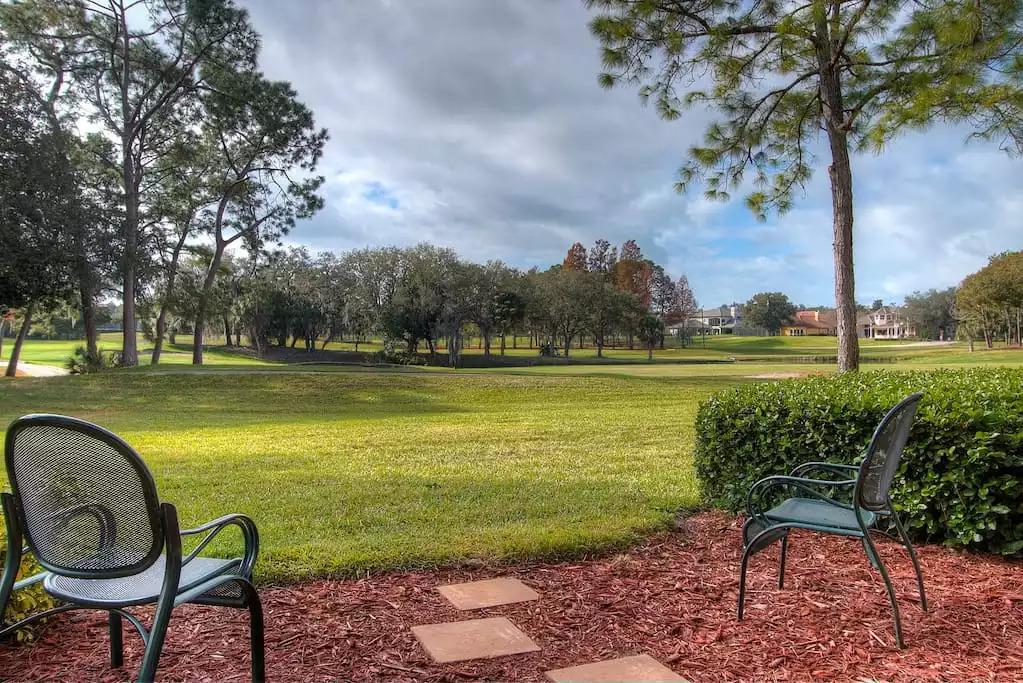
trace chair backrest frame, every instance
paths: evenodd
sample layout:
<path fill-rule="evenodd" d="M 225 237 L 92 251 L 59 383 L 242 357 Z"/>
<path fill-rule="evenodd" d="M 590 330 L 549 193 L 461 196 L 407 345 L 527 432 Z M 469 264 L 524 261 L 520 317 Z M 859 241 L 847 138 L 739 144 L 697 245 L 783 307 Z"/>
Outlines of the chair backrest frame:
<path fill-rule="evenodd" d="M 163 552 L 166 536 L 160 504 L 152 474 L 136 451 L 119 436 L 99 426 L 77 418 L 50 414 L 30 414 L 17 419 L 8 426 L 5 441 L 5 465 L 18 516 L 18 524 L 26 544 L 39 564 L 48 571 L 69 577 L 90 579 L 117 578 L 138 574 L 153 565 Z M 19 437 L 27 438 L 26 430 L 40 427 L 64 430 L 100 442 L 122 458 L 127 467 L 121 474 L 133 474 L 137 477 L 135 493 L 142 499 L 138 502 L 146 508 L 132 514 L 137 538 L 151 538 L 151 543 L 136 548 L 133 561 L 94 567 L 67 566 L 34 537 L 32 519 L 39 512 L 27 509 L 26 498 L 31 493 L 24 490 L 17 469 Z M 117 524 L 109 509 L 102 509 L 101 505 L 86 502 L 76 507 L 84 515 L 91 515 L 97 520 L 99 545 L 116 544 Z M 114 529 L 107 528 L 103 522 L 108 519 L 114 521 Z"/>
<path fill-rule="evenodd" d="M 892 481 L 901 461 L 902 454 L 908 439 L 919 403 L 924 396 L 923 392 L 916 392 L 903 399 L 886 413 L 874 431 L 858 473 L 853 499 L 855 507 L 877 512 L 887 510 L 889 506 L 889 492 Z M 880 480 L 873 486 L 869 479 L 877 473 L 872 468 L 876 466 L 878 457 L 885 458 L 880 463 L 881 469 Z M 894 441 L 891 445 L 884 443 L 889 434 L 889 427 L 895 428 Z M 882 447 L 895 446 L 883 451 Z"/>

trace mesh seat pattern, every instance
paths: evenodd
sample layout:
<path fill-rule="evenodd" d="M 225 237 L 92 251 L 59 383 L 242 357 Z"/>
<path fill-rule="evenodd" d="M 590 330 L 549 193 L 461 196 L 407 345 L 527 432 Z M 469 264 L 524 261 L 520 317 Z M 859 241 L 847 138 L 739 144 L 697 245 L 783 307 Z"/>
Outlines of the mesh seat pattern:
<path fill-rule="evenodd" d="M 161 556 L 156 562 L 143 572 L 123 578 L 105 579 L 79 579 L 50 573 L 45 580 L 45 589 L 56 597 L 75 602 L 114 603 L 128 605 L 155 602 L 162 589 L 166 564 L 165 557 Z M 185 591 L 207 580 L 229 572 L 238 566 L 239 560 L 198 557 L 182 566 L 177 593 Z M 232 597 L 241 595 L 236 588 Z"/>
<path fill-rule="evenodd" d="M 145 566 L 160 549 L 162 541 L 152 481 L 137 455 L 126 446 L 120 447 L 86 431 L 41 421 L 20 426 L 7 453 L 7 465 L 21 503 L 27 538 L 38 558 L 51 568 L 78 571 L 114 571 Z"/>
<path fill-rule="evenodd" d="M 863 464 L 860 476 L 862 481 L 859 491 L 859 504 L 865 509 L 877 511 L 884 510 L 888 507 L 889 491 L 900 463 L 903 450 L 907 442 L 921 395 L 917 394 L 908 398 L 893 410 L 882 424 L 872 441 L 870 449 Z"/>
<path fill-rule="evenodd" d="M 797 523 L 829 526 L 853 530 L 860 529 L 854 510 L 837 506 L 821 500 L 805 498 L 789 498 L 779 505 L 764 513 L 765 517 L 774 522 L 787 523 Z M 868 526 L 873 523 L 875 516 L 871 511 L 864 511 L 864 521 Z"/>

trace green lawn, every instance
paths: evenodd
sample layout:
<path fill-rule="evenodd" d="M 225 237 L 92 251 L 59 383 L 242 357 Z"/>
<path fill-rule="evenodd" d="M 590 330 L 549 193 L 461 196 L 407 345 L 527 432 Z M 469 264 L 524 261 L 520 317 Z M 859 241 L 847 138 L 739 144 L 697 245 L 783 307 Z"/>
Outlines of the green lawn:
<path fill-rule="evenodd" d="M 182 524 L 192 524 L 235 510 L 256 518 L 264 540 L 259 578 L 272 581 L 447 563 L 467 558 L 561 557 L 629 543 L 645 532 L 668 525 L 679 509 L 699 505 L 699 494 L 691 463 L 694 415 L 700 400 L 738 382 L 793 372 L 831 372 L 833 365 L 792 362 L 797 357 L 815 355 L 835 340 L 724 337 L 707 340 L 718 357 L 746 355 L 757 361 L 708 364 L 671 363 L 708 350 L 667 350 L 659 363 L 602 364 L 449 371 L 441 368 L 375 368 L 270 364 L 217 350 L 208 354 L 213 366 L 197 369 L 171 361 L 188 362 L 184 346 L 158 372 L 148 367 L 81 377 L 0 379 L 0 425 L 28 412 L 58 412 L 94 420 L 122 434 L 137 447 L 154 471 L 164 498 L 180 505 Z M 880 372 L 965 364 L 1023 364 L 1023 350 L 966 351 L 963 346 L 937 347 L 865 344 L 865 355 L 887 353 L 899 363 L 865 363 L 864 370 Z M 25 358 L 57 365 L 75 343 L 30 341 Z"/>
<path fill-rule="evenodd" d="M 84 340 L 55 340 L 27 339 L 24 345 L 20 360 L 25 362 L 63 367 L 76 348 L 84 345 Z M 207 349 L 205 355 L 207 361 L 212 364 L 237 366 L 270 365 L 270 362 L 235 353 L 225 352 L 217 348 Z M 181 340 L 190 342 L 186 344 L 165 344 L 160 363 L 179 365 L 191 363 L 191 339 L 182 335 Z M 117 333 L 103 333 L 100 339 L 100 348 L 104 351 L 120 351 L 122 344 L 121 335 Z M 149 364 L 152 345 L 139 335 L 138 342 L 141 365 Z M 13 344 L 13 339 L 4 338 L 2 361 L 9 359 Z"/>
<path fill-rule="evenodd" d="M 695 506 L 699 500 L 690 460 L 693 415 L 699 400 L 733 382 L 734 378 L 551 377 L 477 374 L 336 372 L 325 374 L 155 374 L 137 371 L 96 376 L 7 380 L 0 387 L 0 422 L 34 410 L 72 414 L 101 423 L 125 436 L 142 454 L 155 473 L 163 497 L 178 504 L 184 525 L 232 511 L 248 512 L 257 520 L 263 539 L 260 579 L 276 580 L 448 562 L 462 557 L 559 557 L 632 541 L 638 534 L 667 525 L 679 508 Z"/>
<path fill-rule="evenodd" d="M 693 346 L 686 348 L 674 348 L 670 340 L 666 349 L 655 349 L 654 360 L 663 363 L 714 361 L 773 362 L 835 356 L 838 342 L 834 337 L 750 337 L 726 335 L 716 335 L 696 340 Z M 861 353 L 865 361 L 896 361 L 909 364 L 1018 363 L 1023 359 L 1023 351 L 1000 347 L 987 352 L 980 343 L 971 354 L 964 341 L 945 346 L 930 346 L 908 341 L 860 340 Z M 62 366 L 81 341 L 56 341 L 29 339 L 23 349 L 22 360 L 26 362 Z M 213 366 L 259 366 L 268 370 L 279 364 L 236 353 L 217 346 L 222 340 L 212 339 L 213 346 L 206 351 L 206 363 Z M 191 339 L 186 335 L 181 335 L 178 344 L 165 346 L 162 363 L 169 365 L 186 365 L 191 363 Z M 606 348 L 604 352 L 605 362 L 647 364 L 647 353 L 644 349 Z M 528 339 L 519 338 L 519 349 L 506 348 L 507 355 L 535 357 L 539 351 L 528 348 Z M 101 348 L 110 351 L 118 350 L 121 344 L 120 335 L 115 333 L 102 334 Z M 573 348 L 569 357 L 578 361 L 588 361 L 596 358 L 595 348 Z M 139 336 L 140 365 L 148 365 L 151 344 Z M 347 342 L 332 342 L 326 346 L 328 350 L 354 350 L 354 344 Z M 379 350 L 382 346 L 378 340 L 359 344 L 360 351 L 370 352 Z M 9 357 L 12 339 L 5 341 L 2 360 Z M 474 344 L 463 351 L 468 355 L 478 355 L 482 353 Z M 496 355 L 499 349 L 495 342 L 491 351 Z M 566 370 L 544 370 L 563 374 Z"/>
<path fill-rule="evenodd" d="M 837 350 L 837 337 L 753 337 L 726 335 L 714 335 L 696 339 L 689 348 L 677 348 L 670 338 L 665 349 L 654 349 L 654 361 L 671 362 L 700 361 L 705 360 L 777 361 L 787 359 L 836 356 Z M 887 340 L 859 339 L 862 357 L 868 362 L 876 360 L 897 360 L 901 362 L 986 362 L 985 354 L 994 354 L 992 360 L 1018 363 L 1021 356 L 1019 350 L 1007 350 L 1000 344 L 992 351 L 984 351 L 982 342 L 976 345 L 976 351 L 971 354 L 965 341 L 946 345 L 926 345 L 913 340 Z M 608 347 L 604 349 L 604 359 L 612 361 L 647 362 L 647 350 L 638 347 L 633 349 Z M 509 340 L 506 355 L 536 357 L 538 349 L 528 347 L 528 338 L 519 338 L 519 348 L 512 348 Z M 591 345 L 582 348 L 572 347 L 569 357 L 578 360 L 587 360 L 596 358 L 596 351 Z M 369 352 L 380 350 L 382 344 L 377 340 L 359 343 L 359 350 Z M 332 342 L 325 347 L 329 350 L 354 350 L 354 344 L 347 342 Z M 475 340 L 463 350 L 466 355 L 478 355 L 483 353 Z M 499 354 L 499 348 L 496 342 L 492 345 L 492 354 Z"/>

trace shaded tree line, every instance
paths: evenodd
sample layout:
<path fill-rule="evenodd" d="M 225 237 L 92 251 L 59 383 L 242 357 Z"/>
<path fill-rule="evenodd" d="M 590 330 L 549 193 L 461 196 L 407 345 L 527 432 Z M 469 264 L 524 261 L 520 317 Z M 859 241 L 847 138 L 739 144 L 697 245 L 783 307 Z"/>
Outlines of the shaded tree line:
<path fill-rule="evenodd" d="M 494 260 L 481 264 L 461 259 L 453 250 L 422 244 L 407 248 L 387 247 L 314 255 L 301 248 L 256 253 L 241 259 L 222 259 L 222 271 L 207 302 L 206 321 L 217 319 L 228 344 L 242 344 L 242 335 L 261 354 L 273 346 L 313 350 L 341 340 L 358 345 L 369 339 L 383 337 L 390 354 L 407 360 L 424 353 L 455 367 L 470 338 L 475 338 L 484 355 L 501 355 L 521 342 L 543 354 L 569 356 L 576 346 L 590 344 L 601 357 L 606 346 L 643 344 L 649 351 L 663 341 L 665 325 L 685 319 L 697 306 L 685 276 L 674 280 L 659 266 L 645 259 L 634 242 L 626 243 L 620 255 L 601 239 L 587 254 L 586 261 L 523 271 Z M 193 292 L 202 287 L 203 270 L 187 258 L 180 269 L 177 298 L 166 299 L 166 326 L 172 332 L 199 324 Z M 154 334 L 156 327 L 147 322 L 147 330 Z"/>
<path fill-rule="evenodd" d="M 987 348 L 992 348 L 995 341 L 1001 339 L 1007 344 L 1023 344 L 1023 251 L 1005 252 L 992 256 L 986 266 L 965 278 L 956 292 L 954 304 L 956 317 L 959 322 L 960 335 L 969 340 L 972 349 L 975 338 L 983 340 Z"/>

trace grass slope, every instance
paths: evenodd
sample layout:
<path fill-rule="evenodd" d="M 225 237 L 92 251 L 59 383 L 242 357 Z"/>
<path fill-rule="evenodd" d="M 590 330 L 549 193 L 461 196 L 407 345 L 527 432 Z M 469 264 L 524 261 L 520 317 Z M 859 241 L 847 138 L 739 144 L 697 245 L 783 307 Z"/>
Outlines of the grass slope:
<path fill-rule="evenodd" d="M 96 376 L 6 381 L 0 392 L 0 423 L 35 411 L 66 413 L 97 421 L 123 435 L 138 449 L 154 472 L 163 498 L 178 504 L 183 524 L 192 524 L 235 510 L 254 516 L 263 538 L 260 580 L 276 580 L 441 563 L 463 558 L 564 556 L 634 540 L 639 533 L 668 524 L 678 508 L 695 506 L 699 498 L 690 460 L 694 412 L 699 401 L 735 378 L 666 379 L 630 377 L 560 377 L 433 373 L 227 374 L 161 374 L 125 372 Z"/>
<path fill-rule="evenodd" d="M 717 390 L 754 376 L 772 377 L 787 372 L 832 372 L 832 365 L 791 362 L 796 356 L 825 355 L 833 340 L 723 337 L 708 340 L 708 349 L 667 350 L 661 360 L 693 354 L 747 355 L 757 361 L 698 365 L 666 362 L 449 371 L 438 368 L 373 368 L 271 364 L 225 352 L 209 352 L 210 367 L 191 368 L 187 348 L 179 345 L 159 370 L 144 368 L 82 377 L 0 380 L 0 427 L 25 412 L 54 412 L 80 416 L 112 428 L 133 443 L 154 470 L 163 498 L 179 504 L 182 524 L 191 525 L 231 511 L 248 512 L 258 521 L 263 538 L 260 580 L 279 580 L 444 563 L 467 558 L 555 557 L 628 543 L 644 532 L 667 524 L 679 508 L 696 506 L 699 496 L 691 461 L 693 419 L 698 402 Z M 1021 364 L 1023 350 L 967 351 L 960 345 L 941 347 L 865 343 L 864 353 L 897 353 L 898 364 L 865 364 L 869 372 L 968 364 Z M 26 349 L 26 361 L 59 364 L 76 343 L 31 341 Z M 103 341 L 115 349 L 116 338 Z"/>
<path fill-rule="evenodd" d="M 687 362 L 739 360 L 743 362 L 772 363 L 830 357 L 837 353 L 836 337 L 752 337 L 717 335 L 697 339 L 690 348 L 655 349 L 654 362 L 665 364 Z M 993 363 L 998 364 L 1023 364 L 1023 351 L 1000 346 L 988 351 L 979 343 L 975 352 L 969 352 L 966 343 L 958 342 L 948 345 L 929 345 L 908 341 L 868 340 L 860 339 L 860 349 L 867 368 L 877 361 L 928 365 Z M 29 339 L 21 356 L 24 362 L 62 366 L 75 348 L 82 345 L 82 340 L 61 341 Z M 220 346 L 210 346 L 206 352 L 206 364 L 213 366 L 250 366 L 271 369 L 282 364 L 238 353 Z M 191 344 L 187 335 L 180 335 L 178 344 L 166 345 L 162 363 L 170 367 L 191 364 Z M 647 365 L 647 353 L 645 349 L 606 348 L 602 362 L 610 364 L 633 363 Z M 507 348 L 506 353 L 512 356 L 535 357 L 539 351 L 528 348 L 528 340 L 520 337 L 518 349 Z M 122 345 L 119 333 L 102 334 L 101 349 L 115 352 Z M 571 359 L 584 362 L 597 359 L 595 348 L 572 349 Z M 147 365 L 152 345 L 139 336 L 140 365 Z M 328 350 L 354 350 L 354 344 L 347 342 L 332 342 L 326 346 Z M 359 343 L 360 352 L 372 352 L 381 349 L 379 341 Z M 573 369 L 541 369 L 540 373 L 573 374 Z M 483 352 L 472 345 L 464 351 L 468 355 L 479 355 Z M 13 341 L 8 339 L 4 345 L 4 358 L 9 356 Z M 491 349 L 495 356 L 499 351 L 496 342 Z"/>

